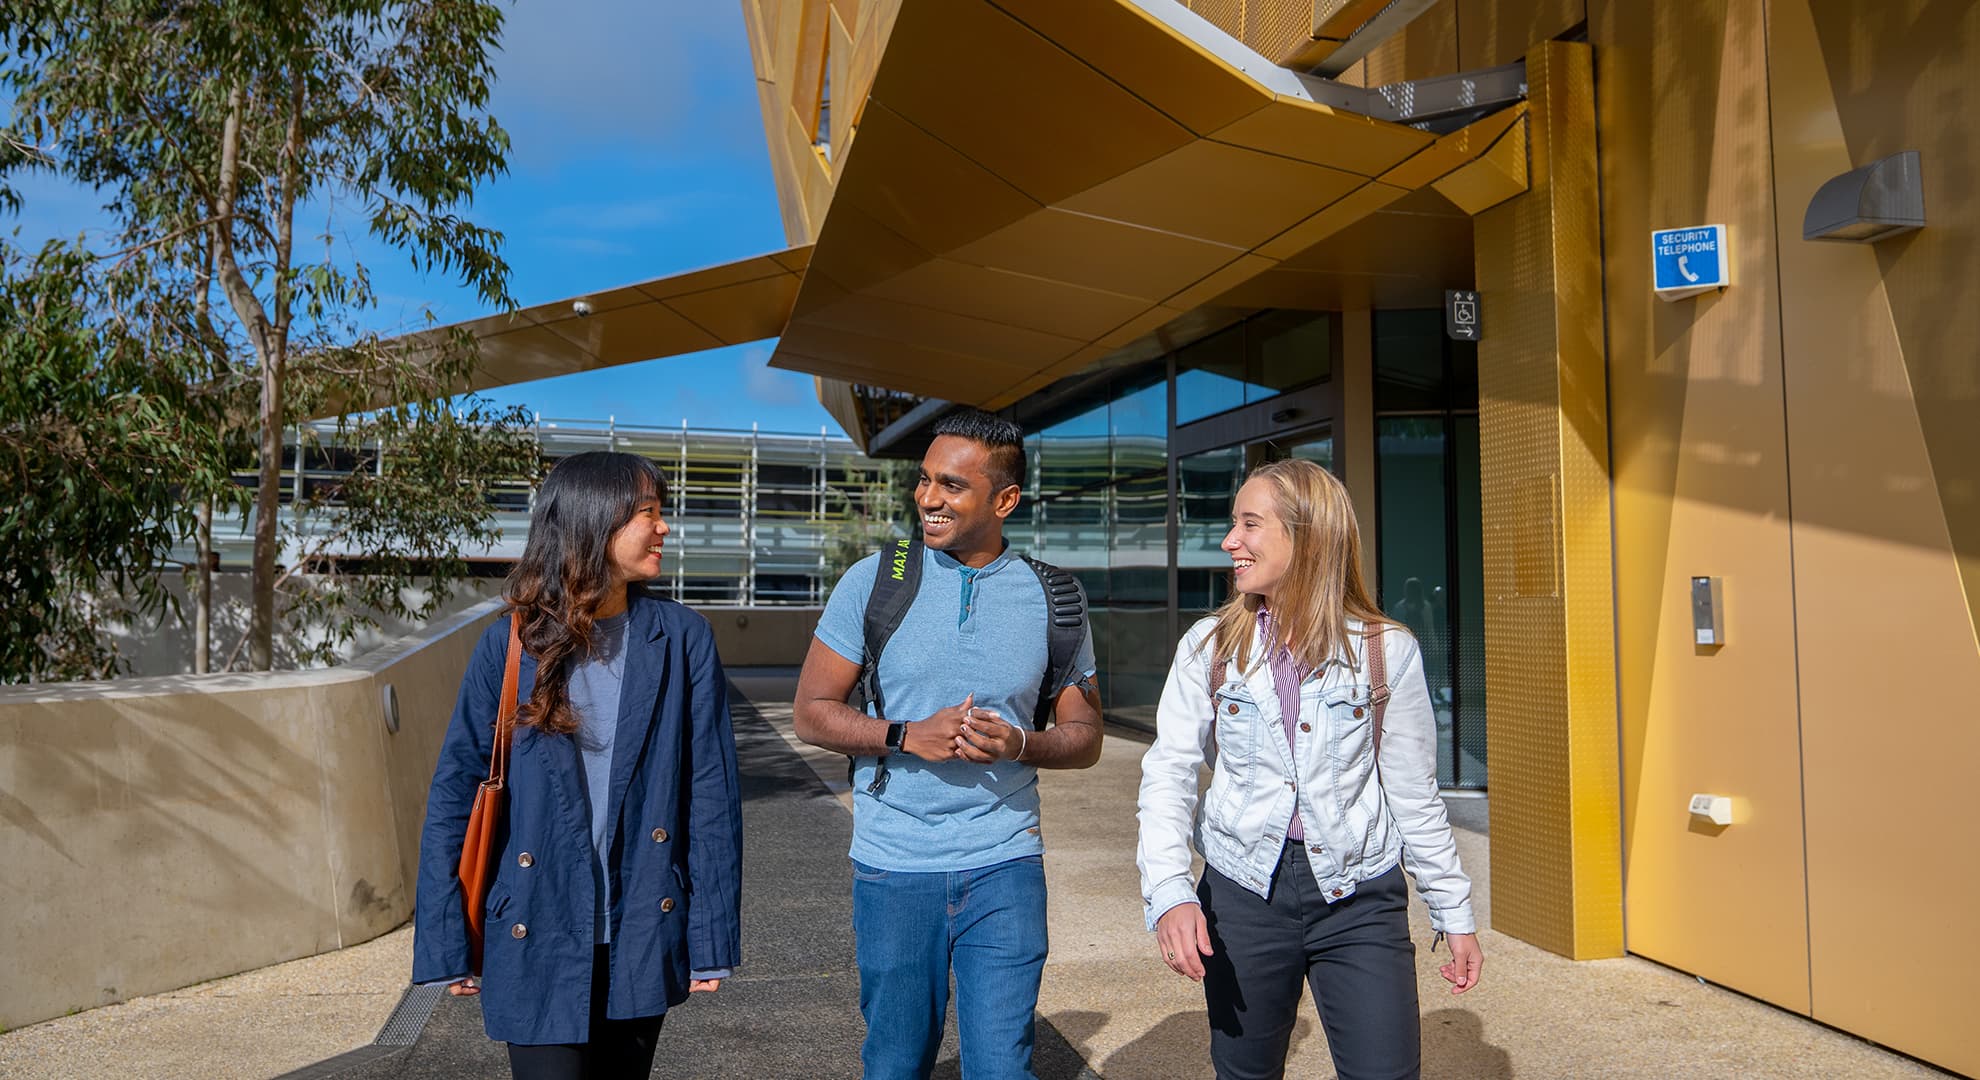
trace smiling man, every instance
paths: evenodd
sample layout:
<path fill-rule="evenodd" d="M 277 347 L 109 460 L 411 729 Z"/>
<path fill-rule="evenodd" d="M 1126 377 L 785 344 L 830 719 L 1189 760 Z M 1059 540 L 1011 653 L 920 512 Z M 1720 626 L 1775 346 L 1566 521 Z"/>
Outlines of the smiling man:
<path fill-rule="evenodd" d="M 1010 554 L 1002 523 L 1018 506 L 1026 462 L 1020 429 L 1010 421 L 970 409 L 939 422 L 914 491 L 922 542 L 868 557 L 849 569 L 830 596 L 799 678 L 794 719 L 800 739 L 854 757 L 853 919 L 867 1037 L 861 1054 L 868 1080 L 926 1078 L 935 1064 L 953 967 L 964 1076 L 1029 1079 L 1036 1003 L 1048 943 L 1037 768 L 1086 768 L 1097 762 L 1103 741 L 1092 645 L 1081 604 L 1076 647 L 1054 650 L 1054 625 L 1071 626 L 1069 576 Z M 897 613 L 898 624 L 877 639 L 869 608 Z M 864 712 L 845 703 L 858 686 L 872 702 Z"/>

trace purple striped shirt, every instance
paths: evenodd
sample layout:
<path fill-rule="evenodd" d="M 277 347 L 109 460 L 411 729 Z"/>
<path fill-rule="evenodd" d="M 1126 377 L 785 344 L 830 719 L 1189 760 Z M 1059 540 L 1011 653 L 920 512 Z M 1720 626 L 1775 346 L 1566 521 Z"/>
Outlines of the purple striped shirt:
<path fill-rule="evenodd" d="M 1285 646 L 1278 642 L 1269 611 L 1261 607 L 1259 617 L 1265 649 L 1281 710 L 1283 727 L 1290 751 L 1295 748 L 1295 734 L 1300 712 L 1300 686 L 1308 672 Z M 1304 828 L 1296 805 L 1287 830 L 1288 839 L 1295 842 L 1304 842 Z"/>

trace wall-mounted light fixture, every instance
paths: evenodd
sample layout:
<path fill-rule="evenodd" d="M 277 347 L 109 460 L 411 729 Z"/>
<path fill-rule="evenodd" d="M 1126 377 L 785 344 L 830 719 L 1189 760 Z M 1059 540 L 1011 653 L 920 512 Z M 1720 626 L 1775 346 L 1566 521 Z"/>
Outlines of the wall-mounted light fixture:
<path fill-rule="evenodd" d="M 1919 151 L 1904 151 L 1835 177 L 1822 185 L 1810 202 L 1804 218 L 1804 240 L 1823 240 L 1872 243 L 1925 225 Z"/>

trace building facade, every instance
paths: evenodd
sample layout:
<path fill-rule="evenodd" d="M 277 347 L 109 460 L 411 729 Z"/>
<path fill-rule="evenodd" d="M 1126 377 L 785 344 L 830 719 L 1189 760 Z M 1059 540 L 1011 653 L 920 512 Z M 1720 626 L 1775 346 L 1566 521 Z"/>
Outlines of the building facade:
<path fill-rule="evenodd" d="M 745 3 L 790 235 L 832 287 L 802 289 L 777 360 L 834 379 L 1009 410 L 1037 428 L 1038 522 L 1080 526 L 1040 537 L 1042 555 L 1081 565 L 1053 543 L 1109 552 L 1089 576 L 1115 708 L 1149 707 L 1180 625 L 1221 598 L 1223 557 L 1213 549 L 1244 468 L 1289 453 L 1327 461 L 1355 491 L 1383 603 L 1429 645 L 1446 783 L 1491 785 L 1496 927 L 1575 957 L 1634 951 L 1964 1072 L 1980 1071 L 1980 1045 L 1954 1015 L 1955 987 L 1921 934 L 1974 913 L 1980 844 L 1980 815 L 1962 795 L 1961 764 L 1979 751 L 1980 363 L 1973 309 L 1944 295 L 1980 279 L 1972 105 L 1980 22 L 1972 5 L 1541 0 L 1271 4 Z M 1522 97 L 1453 130 L 1396 125 L 1433 136 L 1391 165 L 1367 132 L 1336 133 L 1301 115 L 1198 71 L 1204 53 L 1241 69 L 1330 70 L 1336 83 L 1399 88 L 1521 64 Z M 1926 226 L 1873 244 L 1802 239 L 1808 205 L 1824 182 L 1908 149 L 1920 152 Z M 1654 295 L 1651 230 L 1726 224 L 1731 286 L 1670 303 Z M 1481 336 L 1474 346 L 1444 334 L 1443 289 L 1479 292 Z M 1723 643 L 1696 643 L 1691 578 L 1719 579 Z M 863 394 L 825 386 L 856 437 L 881 438 L 899 418 L 858 413 Z M 1357 44 L 1357 23 L 1386 7 L 1416 10 L 1377 42 Z M 1866 866 L 1929 866 L 1930 889 L 1865 880 Z M 1688 812 L 1692 794 L 1730 796 L 1730 826 Z M 974 357 L 978 380 L 935 377 L 942 352 Z M 805 91 L 815 83 L 834 105 L 808 126 Z M 968 40 L 964 69 L 938 43 Z M 1881 931 L 1855 913 L 1873 895 Z"/>
<path fill-rule="evenodd" d="M 1245 469 L 1293 453 L 1326 462 L 1353 493 L 1382 602 L 1430 645 L 1448 784 L 1490 783 L 1492 927 L 1573 958 L 1641 954 L 1949 1068 L 1980 1074 L 1980 1048 L 1938 939 L 1980 914 L 1980 815 L 1965 792 L 1980 732 L 1980 307 L 1957 298 L 1980 277 L 1979 5 L 1908 0 L 1078 0 L 741 0 L 790 249 L 586 299 L 590 323 L 554 303 L 475 330 L 506 371 L 549 373 L 776 333 L 773 364 L 817 375 L 821 401 L 869 454 L 912 458 L 942 412 L 959 403 L 1008 412 L 1034 432 L 1033 498 L 1013 530 L 1043 556 L 1081 568 L 1094 599 L 1111 711 L 1147 710 L 1179 628 L 1222 595 L 1215 539 Z M 1469 323 L 1445 311 L 1450 290 L 1477 294 Z"/>
<path fill-rule="evenodd" d="M 665 514 L 672 530 L 664 575 L 651 586 L 683 602 L 707 606 L 819 606 L 844 567 L 906 526 L 905 485 L 912 485 L 903 463 L 870 459 L 844 436 L 624 425 L 608 420 L 537 419 L 533 429 L 543 473 L 573 454 L 606 450 L 639 454 L 656 463 L 669 485 Z M 326 509 L 293 523 L 282 562 L 290 562 L 303 550 L 332 558 L 365 554 L 319 544 L 331 524 L 337 482 L 357 463 L 382 464 L 374 452 L 359 454 L 340 444 L 335 422 L 324 421 L 285 433 L 279 504 L 292 515 L 298 485 L 306 495 L 328 494 Z M 505 575 L 525 548 L 537 488 L 531 477 L 518 476 L 499 483 L 487 494 L 502 536 L 493 546 L 468 556 L 482 574 Z M 245 569 L 252 561 L 252 511 L 215 517 L 214 550 L 223 569 Z M 195 558 L 191 537 L 174 551 L 183 562 Z M 236 482 L 252 487 L 255 473 L 237 475 Z"/>

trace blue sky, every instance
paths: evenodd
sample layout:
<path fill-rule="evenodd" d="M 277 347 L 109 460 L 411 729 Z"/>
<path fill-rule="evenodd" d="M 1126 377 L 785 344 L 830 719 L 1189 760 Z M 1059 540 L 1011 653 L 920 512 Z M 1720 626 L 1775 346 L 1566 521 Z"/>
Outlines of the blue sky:
<path fill-rule="evenodd" d="M 781 249 L 785 242 L 768 160 L 743 17 L 737 0 L 521 0 L 509 7 L 492 111 L 513 137 L 508 175 L 482 188 L 471 216 L 505 233 L 511 293 L 525 306 Z M 767 368 L 772 341 L 524 384 L 487 392 L 498 402 L 522 404 L 544 415 L 672 426 L 689 417 L 695 426 L 794 431 L 839 430 L 815 400 L 810 376 Z M 473 295 L 450 281 L 418 275 L 403 258 L 356 235 L 347 247 L 367 264 L 382 300 L 378 327 L 407 326 L 427 306 L 444 323 L 486 313 Z M 93 227 L 93 196 L 44 183 L 25 183 L 21 238 L 25 242 Z M 298 218 L 298 235 L 320 232 L 326 220 Z"/>

